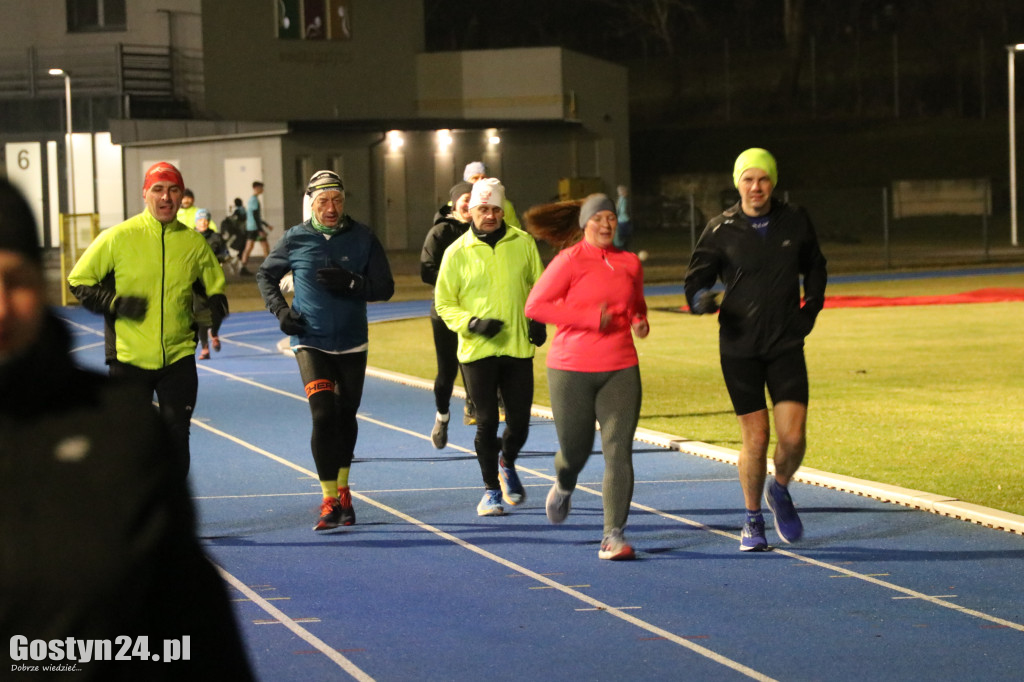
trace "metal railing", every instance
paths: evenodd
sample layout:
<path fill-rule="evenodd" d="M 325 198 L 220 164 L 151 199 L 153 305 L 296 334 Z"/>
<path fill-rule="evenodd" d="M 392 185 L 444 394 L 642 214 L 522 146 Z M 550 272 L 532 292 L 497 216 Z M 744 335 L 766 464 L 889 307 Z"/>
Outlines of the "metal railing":
<path fill-rule="evenodd" d="M 190 102 L 195 109 L 201 109 L 204 98 L 202 55 L 200 51 L 175 49 L 165 46 L 115 44 L 71 49 L 31 47 L 22 51 L 0 51 L 0 100 L 58 98 L 63 96 L 63 82 L 49 75 L 48 68 L 61 68 L 71 73 L 73 94 L 77 96 L 114 96 L 126 101 L 135 98 L 170 101 L 183 100 Z"/>

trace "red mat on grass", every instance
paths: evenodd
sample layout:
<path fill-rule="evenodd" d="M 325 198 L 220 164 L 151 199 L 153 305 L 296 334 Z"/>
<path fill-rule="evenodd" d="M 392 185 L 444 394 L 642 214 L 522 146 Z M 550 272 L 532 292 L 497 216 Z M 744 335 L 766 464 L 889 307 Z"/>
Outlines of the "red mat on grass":
<path fill-rule="evenodd" d="M 894 297 L 872 296 L 826 296 L 825 308 L 903 306 L 935 305 L 1024 301 L 1024 288 L 987 288 L 955 294 L 930 296 L 908 296 Z M 684 305 L 679 308 L 679 312 L 688 312 L 688 307 Z M 666 310 L 675 310 L 668 307 Z"/>
<path fill-rule="evenodd" d="M 964 303 L 985 303 L 1015 301 L 1024 301 L 1024 288 L 988 288 L 948 295 L 887 297 L 879 296 L 826 296 L 825 308 L 862 307 L 905 306 L 959 304 Z"/>

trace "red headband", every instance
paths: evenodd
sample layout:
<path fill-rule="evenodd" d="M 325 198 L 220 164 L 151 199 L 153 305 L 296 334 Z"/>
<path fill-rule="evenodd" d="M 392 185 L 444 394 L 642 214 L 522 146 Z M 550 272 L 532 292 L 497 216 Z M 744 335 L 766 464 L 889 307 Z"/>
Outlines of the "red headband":
<path fill-rule="evenodd" d="M 147 192 L 152 185 L 158 182 L 166 182 L 176 185 L 181 189 L 185 187 L 181 173 L 171 164 L 164 162 L 158 162 L 151 166 L 145 173 L 143 191 Z"/>

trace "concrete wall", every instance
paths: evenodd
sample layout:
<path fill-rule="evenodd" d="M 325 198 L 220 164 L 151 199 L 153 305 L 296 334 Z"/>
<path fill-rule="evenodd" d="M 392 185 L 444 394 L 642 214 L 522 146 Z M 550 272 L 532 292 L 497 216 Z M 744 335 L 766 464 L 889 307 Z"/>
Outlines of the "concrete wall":
<path fill-rule="evenodd" d="M 448 117 L 478 120 L 560 120 L 566 114 L 563 66 L 563 50 L 553 47 L 423 54 L 417 56 L 419 114 L 425 117 Z"/>
<path fill-rule="evenodd" d="M 152 162 L 163 160 L 175 163 L 181 171 L 186 184 L 195 193 L 197 206 L 211 209 L 215 221 L 219 222 L 226 216 L 230 194 L 237 195 L 241 193 L 243 202 L 250 197 L 252 192 L 228 191 L 225 180 L 225 163 L 232 159 L 260 158 L 262 165 L 262 177 L 249 180 L 261 179 L 267 188 L 262 197 L 265 220 L 276 228 L 268 237 L 271 243 L 276 242 L 287 223 L 284 208 L 284 198 L 278 188 L 283 187 L 281 139 L 277 137 L 256 138 L 189 143 L 161 144 L 124 148 L 124 174 L 126 215 L 131 216 L 143 211 L 142 183 L 144 172 Z"/>
<path fill-rule="evenodd" d="M 202 5 L 204 26 L 219 28 L 203 31 L 207 109 L 220 118 L 251 120 L 344 120 L 411 117 L 415 111 L 416 75 L 414 65 L 415 55 L 424 49 L 422 0 L 350 0 L 352 39 L 343 41 L 286 39 L 277 38 L 276 2 L 243 0 L 203 0 Z"/>

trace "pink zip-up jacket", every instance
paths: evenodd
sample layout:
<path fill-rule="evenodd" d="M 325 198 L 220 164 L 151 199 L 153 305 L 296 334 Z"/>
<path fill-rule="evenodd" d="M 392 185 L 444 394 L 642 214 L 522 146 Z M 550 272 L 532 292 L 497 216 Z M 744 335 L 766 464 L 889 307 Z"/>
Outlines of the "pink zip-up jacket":
<path fill-rule="evenodd" d="M 637 255 L 615 248 L 603 249 L 582 241 L 558 253 L 545 270 L 528 297 L 525 312 L 528 318 L 557 326 L 547 357 L 547 366 L 554 369 L 585 372 L 613 371 L 637 365 L 638 359 L 632 336 L 631 320 L 646 319 L 647 311 L 643 290 L 643 270 Z M 604 330 L 600 329 L 602 305 L 613 317 Z"/>

